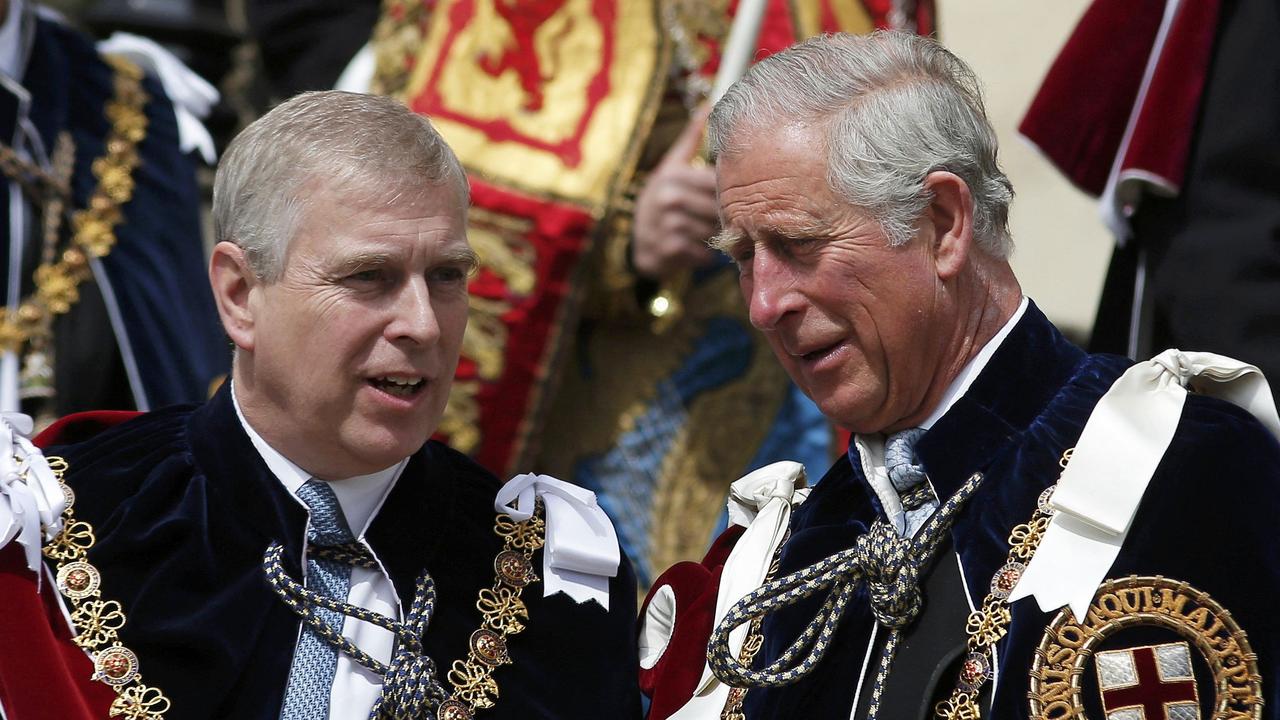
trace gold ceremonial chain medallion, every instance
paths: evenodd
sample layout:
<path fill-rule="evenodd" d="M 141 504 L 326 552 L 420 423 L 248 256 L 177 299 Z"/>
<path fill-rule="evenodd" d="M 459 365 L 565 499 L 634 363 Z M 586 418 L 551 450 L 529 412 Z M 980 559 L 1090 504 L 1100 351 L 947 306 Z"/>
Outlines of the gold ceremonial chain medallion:
<path fill-rule="evenodd" d="M 504 539 L 504 547 L 494 559 L 495 580 L 492 587 L 480 590 L 476 606 L 483 619 L 481 627 L 471 634 L 467 660 L 455 660 L 446 677 L 453 688 L 450 698 L 441 704 L 436 716 L 438 720 L 472 720 L 476 710 L 493 708 L 499 698 L 499 689 L 491 674 L 498 666 L 512 663 L 507 644 L 507 637 L 524 631 L 529 618 L 527 607 L 521 597 L 525 588 L 539 580 L 532 561 L 534 553 L 544 545 L 545 529 L 542 505 L 539 500 L 535 514 L 526 521 L 516 521 L 505 513 L 496 518 L 494 532 Z"/>
<path fill-rule="evenodd" d="M 1083 680 L 1090 665 L 1096 665 L 1102 704 L 1108 717 L 1113 717 L 1107 695 L 1116 692 L 1110 685 L 1135 687 L 1144 682 L 1158 688 L 1167 700 L 1166 709 L 1178 704 L 1187 710 L 1177 716 L 1199 718 L 1198 694 L 1191 669 L 1193 653 L 1206 664 L 1213 679 L 1213 720 L 1259 720 L 1264 704 L 1256 657 L 1245 633 L 1227 610 L 1207 594 L 1186 583 L 1161 577 L 1132 576 L 1103 583 L 1082 621 L 1077 621 L 1069 609 L 1063 608 L 1048 625 L 1033 660 L 1029 698 L 1031 717 L 1051 720 L 1086 717 Z M 1139 627 L 1168 630 L 1187 641 L 1103 651 L 1103 643 L 1119 631 Z M 1132 658 L 1136 654 L 1148 654 L 1159 671 L 1145 677 Z M 1114 671 L 1103 665 L 1119 667 L 1130 676 L 1111 684 L 1105 678 Z"/>
<path fill-rule="evenodd" d="M 47 457 L 47 461 L 67 501 L 62 517 L 63 530 L 43 548 L 43 555 L 57 563 L 55 571 L 57 588 L 69 601 L 71 623 L 75 632 L 74 642 L 89 654 L 94 664 L 92 680 L 108 684 L 118 695 L 110 706 L 109 717 L 127 720 L 163 720 L 171 702 L 161 691 L 142 682 L 139 661 L 135 653 L 121 643 L 119 633 L 125 624 L 125 615 L 119 601 L 102 599 L 100 595 L 101 573 L 87 559 L 88 550 L 97 542 L 90 523 L 75 520 L 73 508 L 75 496 L 64 480 L 68 465 L 62 457 Z"/>
<path fill-rule="evenodd" d="M 955 687 L 948 699 L 939 703 L 935 709 L 935 716 L 941 720 L 978 720 L 981 716 L 978 700 L 982 688 L 993 676 L 994 671 L 990 655 L 995 645 L 1006 633 L 1012 618 L 1007 599 L 1021 577 L 1049 526 L 1053 511 L 1051 504 L 1052 493 L 1055 485 L 1045 489 L 1037 499 L 1036 510 L 1029 522 L 1015 527 L 1009 537 L 1010 551 L 1005 562 L 993 575 L 988 593 L 980 608 L 969 615 L 966 626 L 968 652 L 961 664 Z M 1072 450 L 1067 449 L 1060 460 L 1060 467 L 1065 468 L 1070 459 Z"/>

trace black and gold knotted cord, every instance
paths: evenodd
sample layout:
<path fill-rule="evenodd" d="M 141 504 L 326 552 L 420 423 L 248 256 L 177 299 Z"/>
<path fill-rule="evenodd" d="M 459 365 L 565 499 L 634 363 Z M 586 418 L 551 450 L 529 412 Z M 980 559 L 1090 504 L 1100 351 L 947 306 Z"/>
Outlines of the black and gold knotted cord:
<path fill-rule="evenodd" d="M 404 622 L 310 590 L 289 576 L 282 566 L 283 545 L 274 542 L 264 553 L 263 568 L 270 586 L 287 606 L 326 643 L 384 678 L 382 692 L 371 713 L 370 720 L 470 720 L 476 710 L 493 707 L 498 697 L 498 687 L 490 675 L 497 666 L 511 662 L 506 645 L 506 637 L 523 631 L 529 615 L 521 597 L 524 588 L 538 579 L 532 569 L 531 556 L 543 545 L 545 528 L 540 502 L 536 514 L 519 523 L 506 514 L 498 515 L 494 529 L 504 540 L 504 548 L 495 560 L 496 578 L 493 587 L 480 590 L 477 608 L 484 619 L 481 627 L 472 634 L 468 659 L 455 661 L 447 676 L 453 692 L 446 691 L 438 679 L 436 663 L 424 651 L 422 641 L 433 617 L 436 596 L 434 581 L 425 569 L 416 581 L 413 600 Z M 383 663 L 364 652 L 316 614 L 316 608 L 324 608 L 388 630 L 396 640 L 391 662 Z M 321 558 L 368 569 L 380 568 L 364 544 L 356 542 L 335 546 L 308 545 L 308 551 Z"/>
<path fill-rule="evenodd" d="M 885 518 L 878 518 L 854 546 L 786 576 L 768 582 L 743 597 L 728 613 L 712 634 L 708 655 L 709 666 L 718 678 L 731 687 L 775 687 L 793 683 L 811 673 L 826 654 L 845 609 L 859 585 L 865 582 L 876 621 L 890 630 L 880 657 L 868 715 L 871 720 L 878 716 L 880 696 L 904 628 L 914 620 L 923 605 L 918 581 L 959 511 L 983 479 L 982 473 L 974 473 L 931 517 L 914 537 L 901 538 Z M 824 591 L 828 593 L 822 607 L 794 642 L 773 662 L 763 669 L 754 669 L 735 658 L 729 648 L 729 635 L 735 628 Z M 918 505 L 933 495 L 928 486 L 923 484 L 903 495 L 904 506 Z"/>

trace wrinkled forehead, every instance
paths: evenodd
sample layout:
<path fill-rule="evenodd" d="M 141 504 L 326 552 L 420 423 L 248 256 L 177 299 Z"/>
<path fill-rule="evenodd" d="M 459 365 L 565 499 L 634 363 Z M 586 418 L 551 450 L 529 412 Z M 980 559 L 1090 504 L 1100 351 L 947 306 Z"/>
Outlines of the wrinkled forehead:
<path fill-rule="evenodd" d="M 329 173 L 317 171 L 309 173 L 298 185 L 294 193 L 300 201 L 322 199 L 330 201 L 337 200 L 361 207 L 387 207 L 406 202 L 430 202 L 451 208 L 464 215 L 470 203 L 469 189 L 465 181 L 459 181 L 451 177 L 429 178 L 422 176 L 352 167 L 341 171 Z"/>
<path fill-rule="evenodd" d="M 364 255 L 399 256 L 409 253 L 424 253 L 437 259 L 447 254 L 473 256 L 467 237 L 467 207 L 457 190 L 448 183 L 438 182 L 425 185 L 393 185 L 338 187 L 326 182 L 312 182 L 306 194 L 300 194 L 294 222 L 284 250 L 282 268 L 289 268 L 298 257 L 338 262 L 344 258 Z"/>
<path fill-rule="evenodd" d="M 828 189 L 827 172 L 822 136 L 811 127 L 805 126 L 783 127 L 759 130 L 747 136 L 738 151 L 724 154 L 717 159 L 716 168 L 717 191 L 722 220 L 733 220 L 735 215 L 773 209 L 779 203 L 803 205 L 806 200 L 817 200 L 814 194 L 825 194 Z"/>

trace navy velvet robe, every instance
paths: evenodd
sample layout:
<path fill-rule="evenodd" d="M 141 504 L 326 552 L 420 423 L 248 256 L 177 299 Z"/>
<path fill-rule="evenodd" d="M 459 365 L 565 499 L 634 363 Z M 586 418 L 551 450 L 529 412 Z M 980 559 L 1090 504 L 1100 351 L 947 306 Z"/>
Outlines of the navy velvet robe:
<path fill-rule="evenodd" d="M 69 462 L 68 481 L 77 494 L 76 516 L 93 524 L 98 538 L 89 558 L 103 572 L 102 597 L 121 601 L 128 618 L 121 640 L 138 654 L 144 681 L 161 689 L 172 701 L 171 719 L 277 719 L 301 621 L 269 589 L 262 567 L 263 552 L 273 541 L 285 544 L 284 567 L 295 578 L 301 578 L 300 555 L 305 538 L 306 513 L 265 465 L 238 422 L 227 387 L 208 403 L 197 408 L 177 407 L 150 413 L 74 444 L 46 450 Z M 482 623 L 476 604 L 478 591 L 494 583 L 493 561 L 503 544 L 493 530 L 497 479 L 470 460 L 439 443 L 429 441 L 410 461 L 366 533 L 367 540 L 387 568 L 405 609 L 410 605 L 416 577 L 426 568 L 435 580 L 438 604 L 423 644 L 439 668 L 441 681 L 454 660 L 466 658 L 469 636 Z M 625 560 L 610 588 L 610 611 L 594 603 L 579 605 L 563 594 L 545 598 L 540 582 L 523 593 L 530 617 L 525 632 L 508 638 L 513 663 L 493 672 L 501 694 L 496 708 L 477 712 L 480 718 L 623 718 L 639 716 L 634 629 L 635 579 Z M 541 553 L 533 561 L 541 576 Z"/>
<path fill-rule="evenodd" d="M 201 201 L 194 158 L 180 151 L 177 121 L 171 103 L 156 79 L 147 76 L 142 85 L 149 99 L 144 108 L 147 121 L 146 137 L 136 148 L 141 161 L 132 174 L 134 187 L 131 199 L 120 208 L 124 219 L 115 229 L 117 243 L 101 261 L 102 273 L 80 287 L 81 300 L 54 321 L 55 351 L 56 414 L 105 409 L 147 409 L 207 399 L 212 382 L 228 371 L 231 353 L 217 316 L 208 282 L 199 211 Z M 114 97 L 114 71 L 99 55 L 90 39 L 62 24 L 37 17 L 32 45 L 22 85 L 30 95 L 29 119 L 51 152 L 59 132 L 68 132 L 75 146 L 71 210 L 85 208 L 98 181 L 91 167 L 103 155 L 110 124 L 103 109 Z M 0 288 L 7 284 L 10 242 L 8 194 L 0 202 Z M 10 144 L 15 118 L 11 113 L 17 96 L 0 87 L 0 140 Z M 22 294 L 34 291 L 31 275 L 41 255 L 38 232 L 25 250 Z M 108 320 L 107 294 L 119 312 L 119 325 Z M 0 176 L 0 191 L 8 184 Z"/>
<path fill-rule="evenodd" d="M 1109 578 L 1151 574 L 1188 582 L 1223 605 L 1245 631 L 1257 656 L 1266 704 L 1263 717 L 1280 717 L 1277 670 L 1280 657 L 1280 624 L 1275 600 L 1280 597 L 1280 546 L 1274 527 L 1280 512 L 1280 446 L 1248 413 L 1224 402 L 1190 394 L 1173 443 L 1154 476 Z M 917 451 L 940 498 L 950 496 L 973 472 L 983 472 L 986 478 L 962 510 L 950 533 L 973 605 L 981 605 L 994 572 L 1006 561 L 1010 529 L 1031 519 L 1039 493 L 1058 479 L 1063 451 L 1073 446 L 1099 397 L 1130 364 L 1125 358 L 1086 354 L 1066 341 L 1032 304 L 969 390 L 921 440 Z M 858 686 L 874 622 L 863 588 L 851 602 L 825 659 L 811 675 L 788 687 L 749 690 L 745 705 L 747 718 L 848 718 Z M 842 457 L 792 516 L 792 534 L 781 555 L 779 577 L 853 545 L 880 511 L 859 466 Z M 1051 618 L 1029 598 L 1014 603 L 1008 633 L 998 644 L 998 682 L 988 719 L 1028 717 L 1029 674 L 1035 651 Z M 904 679 L 918 688 L 915 703 L 881 707 L 882 719 L 931 717 L 933 696 L 947 697 L 956 680 L 952 658 L 940 656 L 932 673 Z M 823 600 L 821 594 L 770 616 L 764 624 L 764 645 L 753 666 L 762 667 L 790 646 Z M 1085 701 L 1093 720 L 1104 718 L 1090 679 L 1085 677 Z M 1117 639 L 1121 645 L 1175 639 L 1159 632 Z M 1201 717 L 1211 717 L 1212 694 L 1201 691 Z M 940 559 L 950 572 L 955 572 L 953 556 Z M 964 621 L 953 632 L 962 644 Z M 866 674 L 873 675 L 879 648 Z M 872 686 L 868 677 L 861 706 Z M 923 613 L 931 612 L 927 594 Z"/>

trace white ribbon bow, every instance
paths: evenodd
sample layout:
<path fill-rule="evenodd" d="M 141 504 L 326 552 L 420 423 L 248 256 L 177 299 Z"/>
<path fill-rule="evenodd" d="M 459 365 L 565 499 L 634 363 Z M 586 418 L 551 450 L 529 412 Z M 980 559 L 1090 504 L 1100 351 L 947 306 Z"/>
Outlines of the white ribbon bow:
<path fill-rule="evenodd" d="M 200 119 L 207 117 L 220 98 L 219 92 L 209 83 L 189 68 L 171 52 L 148 38 L 124 32 L 116 32 L 109 38 L 97 43 L 99 53 L 125 56 L 144 70 L 158 77 L 173 106 L 178 127 L 180 149 L 185 153 L 197 149 L 207 164 L 212 165 L 217 160 L 213 139 Z"/>
<path fill-rule="evenodd" d="M 512 478 L 498 492 L 494 505 L 497 512 L 508 514 L 518 522 L 532 518 L 536 498 L 542 498 L 545 510 L 545 536 L 543 576 L 545 597 L 561 591 L 579 603 L 594 600 L 608 611 L 609 605 L 609 579 L 617 575 L 620 559 L 620 552 L 616 533 L 610 520 L 600 508 L 593 492 L 547 475 L 523 474 Z"/>
<path fill-rule="evenodd" d="M 2 413 L 0 417 L 0 548 L 15 539 L 23 546 L 27 567 L 38 575 L 38 587 L 42 576 L 41 548 L 45 542 L 51 540 L 61 531 L 65 497 L 52 471 L 40 450 L 25 438 L 33 431 L 33 423 L 30 417 L 17 413 Z"/>
<path fill-rule="evenodd" d="M 1099 584 L 1106 578 L 1121 548 L 1145 490 L 1173 438 L 1185 403 L 1188 383 L 1199 393 L 1224 399 L 1250 412 L 1274 435 L 1280 438 L 1280 422 L 1268 383 L 1258 368 L 1217 354 L 1170 350 L 1128 369 L 1101 398 L 1090 417 L 1053 494 L 1052 505 L 1056 511 L 1034 557 L 1009 598 L 1009 602 L 1033 595 L 1042 611 L 1049 612 L 1068 605 L 1078 621 L 1083 619 Z"/>
<path fill-rule="evenodd" d="M 713 627 L 717 627 L 731 608 L 743 597 L 763 584 L 775 553 L 786 535 L 792 510 L 806 499 L 810 491 L 806 488 L 804 466 L 796 462 L 781 460 L 752 472 L 731 484 L 727 505 L 730 523 L 746 527 L 725 562 L 718 588 Z M 717 679 L 706 662 L 693 698 L 671 716 L 671 720 L 686 720 L 705 717 L 719 717 L 730 688 Z M 745 624 L 734 629 L 729 636 L 730 651 L 735 657 L 739 654 L 749 627 Z"/>

